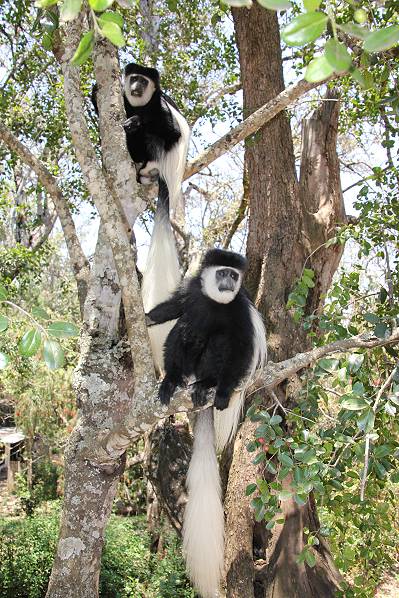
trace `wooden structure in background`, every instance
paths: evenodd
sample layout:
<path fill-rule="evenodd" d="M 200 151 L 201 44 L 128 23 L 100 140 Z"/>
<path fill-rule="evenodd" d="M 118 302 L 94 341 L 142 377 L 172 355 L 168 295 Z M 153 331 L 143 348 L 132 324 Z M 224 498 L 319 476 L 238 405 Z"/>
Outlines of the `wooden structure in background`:
<path fill-rule="evenodd" d="M 4 463 L 0 463 L 0 472 L 4 467 L 7 478 L 7 491 L 12 492 L 14 488 L 14 484 L 15 474 L 20 471 L 21 462 L 20 453 L 25 436 L 20 430 L 14 427 L 0 427 L 0 444 L 4 444 L 5 448 L 5 454 Z"/>

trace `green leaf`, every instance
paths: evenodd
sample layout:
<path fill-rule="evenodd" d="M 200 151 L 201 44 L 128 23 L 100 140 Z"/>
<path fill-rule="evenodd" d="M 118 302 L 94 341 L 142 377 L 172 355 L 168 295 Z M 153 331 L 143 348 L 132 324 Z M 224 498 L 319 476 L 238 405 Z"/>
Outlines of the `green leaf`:
<path fill-rule="evenodd" d="M 82 3 L 82 0 L 64 0 L 64 1 L 60 9 L 60 22 L 63 23 L 74 20 L 80 12 Z"/>
<path fill-rule="evenodd" d="M 288 0 L 257 0 L 260 5 L 268 9 L 276 11 L 285 10 L 291 8 L 292 6 L 291 2 Z"/>
<path fill-rule="evenodd" d="M 313 449 L 309 449 L 309 450 L 299 455 L 298 454 L 298 459 L 302 461 L 304 463 L 310 465 L 318 462 L 318 457 L 317 459 L 316 451 Z"/>
<path fill-rule="evenodd" d="M 334 39 L 329 39 L 326 43 L 324 51 L 324 55 L 328 62 L 333 68 L 337 72 L 343 72 L 347 71 L 352 63 L 352 59 L 345 45 L 339 42 Z"/>
<path fill-rule="evenodd" d="M 0 285 L 0 301 L 6 300 L 7 298 L 7 292 L 4 286 Z"/>
<path fill-rule="evenodd" d="M 51 6 L 57 3 L 59 1 L 57 0 L 36 0 L 35 3 L 35 7 L 40 8 L 46 8 Z"/>
<path fill-rule="evenodd" d="M 260 463 L 266 459 L 266 453 L 262 451 L 257 454 L 253 460 L 252 463 L 256 465 Z"/>
<path fill-rule="evenodd" d="M 177 4 L 178 4 L 177 0 L 167 0 L 167 4 L 168 8 L 171 12 L 177 12 Z"/>
<path fill-rule="evenodd" d="M 374 81 L 372 76 L 371 73 L 367 73 L 366 71 L 364 75 L 359 69 L 355 68 L 354 69 L 350 69 L 350 74 L 353 79 L 359 84 L 362 89 L 367 90 L 373 87 L 374 87 Z"/>
<path fill-rule="evenodd" d="M 370 31 L 367 27 L 363 27 L 357 24 L 353 23 L 349 23 L 339 24 L 337 22 L 337 27 L 346 33 L 356 38 L 361 39 L 365 39 L 369 35 Z"/>
<path fill-rule="evenodd" d="M 367 23 L 368 16 L 367 12 L 364 9 L 360 8 L 358 9 L 356 9 L 354 13 L 354 18 L 357 23 L 364 24 L 366 21 Z"/>
<path fill-rule="evenodd" d="M 310 550 L 306 550 L 305 553 L 305 560 L 309 567 L 314 567 L 316 563 L 316 558 L 315 554 L 311 551 Z"/>
<path fill-rule="evenodd" d="M 383 323 L 379 323 L 375 326 L 374 331 L 374 335 L 377 337 L 382 339 L 385 338 L 388 328 L 387 324 Z"/>
<path fill-rule="evenodd" d="M 290 46 L 302 46 L 317 39 L 325 30 L 328 19 L 327 15 L 322 12 L 309 12 L 296 17 L 282 30 L 282 38 L 285 43 Z"/>
<path fill-rule="evenodd" d="M 286 453 L 279 453 L 278 456 L 279 461 L 285 466 L 291 468 L 293 465 L 294 464 L 292 458 Z"/>
<path fill-rule="evenodd" d="M 62 348 L 58 342 L 51 340 L 45 340 L 43 348 L 43 357 L 47 365 L 50 370 L 54 370 L 60 368 L 64 363 L 64 353 Z"/>
<path fill-rule="evenodd" d="M 384 407 L 384 410 L 387 414 L 391 416 L 395 416 L 397 411 L 395 406 L 388 402 L 387 402 Z"/>
<path fill-rule="evenodd" d="M 49 324 L 47 331 L 52 336 L 58 338 L 66 338 L 75 337 L 79 335 L 79 328 L 74 324 L 69 322 L 61 321 L 57 321 Z"/>
<path fill-rule="evenodd" d="M 315 282 L 310 278 L 304 274 L 301 279 L 308 288 L 314 288 L 315 286 Z"/>
<path fill-rule="evenodd" d="M 77 66 L 83 64 L 91 54 L 94 44 L 94 31 L 90 31 L 85 33 L 82 38 L 74 55 L 72 58 L 71 63 Z"/>
<path fill-rule="evenodd" d="M 399 406 L 399 393 L 396 393 L 389 395 L 388 398 L 394 404 Z"/>
<path fill-rule="evenodd" d="M 374 411 L 373 413 L 372 409 L 369 409 L 358 419 L 357 424 L 358 428 L 362 431 L 366 433 L 369 433 L 374 428 L 375 416 Z"/>
<path fill-rule="evenodd" d="M 371 313 L 365 313 L 363 316 L 364 319 L 368 322 L 372 324 L 376 324 L 380 322 L 380 318 L 375 314 Z"/>
<path fill-rule="evenodd" d="M 9 356 L 3 352 L 0 352 L 0 370 L 5 369 L 9 363 L 10 361 Z"/>
<path fill-rule="evenodd" d="M 334 72 L 333 68 L 327 60 L 324 55 L 322 55 L 313 59 L 308 65 L 305 74 L 305 79 L 309 82 L 314 83 L 322 81 L 327 78 L 331 76 Z"/>
<path fill-rule="evenodd" d="M 90 7 L 95 11 L 98 12 L 102 12 L 109 8 L 112 4 L 113 4 L 114 0 L 89 0 Z"/>
<path fill-rule="evenodd" d="M 373 466 L 373 468 L 377 475 L 379 479 L 384 479 L 387 473 L 387 471 L 383 465 L 379 461 L 375 460 Z"/>
<path fill-rule="evenodd" d="M 295 494 L 294 497 L 295 502 L 300 506 L 304 506 L 307 502 L 308 498 L 306 495 L 303 495 Z"/>
<path fill-rule="evenodd" d="M 250 484 L 246 487 L 246 496 L 248 496 L 252 494 L 257 489 L 257 485 L 254 483 Z"/>
<path fill-rule="evenodd" d="M 365 393 L 365 389 L 363 383 L 362 383 L 358 381 L 352 386 L 352 393 L 356 396 L 363 396 Z"/>
<path fill-rule="evenodd" d="M 123 36 L 121 28 L 116 23 L 112 22 L 106 22 L 101 28 L 101 33 L 108 39 L 117 47 L 121 47 L 125 46 L 125 40 Z"/>
<path fill-rule="evenodd" d="M 341 408 L 344 409 L 351 411 L 359 411 L 363 410 L 368 407 L 368 403 L 362 398 L 358 397 L 348 397 L 341 402 L 340 405 Z"/>
<path fill-rule="evenodd" d="M 330 358 L 323 358 L 318 361 L 318 366 L 324 370 L 330 373 L 336 371 L 339 365 L 339 361 L 338 359 Z"/>
<path fill-rule="evenodd" d="M 271 417 L 269 424 L 273 426 L 273 425 L 277 425 L 281 423 L 282 421 L 282 417 L 279 415 L 275 415 Z"/>
<path fill-rule="evenodd" d="M 312 279 L 315 277 L 315 273 L 314 270 L 307 268 L 306 267 L 303 271 L 303 274 Z"/>
<path fill-rule="evenodd" d="M 8 328 L 9 324 L 9 320 L 7 317 L 3 316 L 0 315 L 0 332 L 4 332 Z"/>
<path fill-rule="evenodd" d="M 44 309 L 40 307 L 33 307 L 32 310 L 32 315 L 36 318 L 40 318 L 45 320 L 49 320 L 51 318 L 50 317 Z"/>
<path fill-rule="evenodd" d="M 399 483 L 399 471 L 397 471 L 393 473 L 390 478 L 393 483 Z"/>
<path fill-rule="evenodd" d="M 274 520 L 269 521 L 266 525 L 266 529 L 269 530 L 273 529 L 274 525 L 275 527 L 276 521 Z"/>
<path fill-rule="evenodd" d="M 42 37 L 42 40 L 41 40 L 43 48 L 46 50 L 50 51 L 52 49 L 53 45 L 53 37 L 51 33 L 45 32 Z"/>
<path fill-rule="evenodd" d="M 277 470 L 273 463 L 270 461 L 266 464 L 266 468 L 271 474 L 275 475 L 277 472 Z"/>
<path fill-rule="evenodd" d="M 251 443 L 250 441 L 246 447 L 248 452 L 255 452 L 253 451 L 257 450 L 258 446 L 255 442 L 251 441 Z"/>
<path fill-rule="evenodd" d="M 252 5 L 252 0 L 222 0 L 223 3 L 233 7 L 245 7 L 250 8 Z"/>
<path fill-rule="evenodd" d="M 98 21 L 101 27 L 106 22 L 113 22 L 117 24 L 120 28 L 122 28 L 124 23 L 123 18 L 121 15 L 115 12 L 106 12 L 99 16 Z"/>
<path fill-rule="evenodd" d="M 28 357 L 32 356 L 36 354 L 41 345 L 42 339 L 40 330 L 36 328 L 27 331 L 23 336 L 19 344 L 19 353 L 24 356 Z"/>
<path fill-rule="evenodd" d="M 356 373 L 360 368 L 363 363 L 364 359 L 364 355 L 362 354 L 355 353 L 351 355 L 350 355 L 348 359 L 348 368 L 351 373 Z"/>
<path fill-rule="evenodd" d="M 393 25 L 388 27 L 369 33 L 366 38 L 363 46 L 364 50 L 370 53 L 377 52 L 388 49 L 395 45 L 399 40 L 399 25 Z"/>
<path fill-rule="evenodd" d="M 304 7 L 307 12 L 309 12 L 316 11 L 319 7 L 321 3 L 321 0 L 303 0 Z"/>

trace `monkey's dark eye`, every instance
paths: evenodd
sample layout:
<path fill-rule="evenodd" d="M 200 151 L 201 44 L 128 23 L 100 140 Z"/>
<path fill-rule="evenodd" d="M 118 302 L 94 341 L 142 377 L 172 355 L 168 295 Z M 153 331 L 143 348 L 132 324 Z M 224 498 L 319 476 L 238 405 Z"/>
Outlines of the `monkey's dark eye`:
<path fill-rule="evenodd" d="M 232 271 L 230 271 L 230 277 L 235 281 L 239 280 L 238 279 L 238 274 L 236 272 Z"/>

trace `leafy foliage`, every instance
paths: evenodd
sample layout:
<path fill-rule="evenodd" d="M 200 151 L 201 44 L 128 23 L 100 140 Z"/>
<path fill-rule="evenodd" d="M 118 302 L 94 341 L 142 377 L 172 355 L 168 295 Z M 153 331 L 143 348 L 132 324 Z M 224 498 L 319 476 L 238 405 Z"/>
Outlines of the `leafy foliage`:
<path fill-rule="evenodd" d="M 145 527 L 145 521 L 139 518 L 123 518 L 112 516 L 106 531 L 100 579 L 100 597 L 135 598 L 144 593 L 149 598 L 193 598 L 194 594 L 185 576 L 179 545 L 173 533 L 168 533 L 165 539 L 165 554 L 163 559 L 150 553 L 150 539 Z M 0 546 L 0 591 L 3 598 L 44 598 L 50 573 L 58 535 L 58 508 L 47 506 L 47 512 L 43 509 L 36 512 L 29 518 L 17 520 L 0 520 L 0 535 L 2 539 Z"/>

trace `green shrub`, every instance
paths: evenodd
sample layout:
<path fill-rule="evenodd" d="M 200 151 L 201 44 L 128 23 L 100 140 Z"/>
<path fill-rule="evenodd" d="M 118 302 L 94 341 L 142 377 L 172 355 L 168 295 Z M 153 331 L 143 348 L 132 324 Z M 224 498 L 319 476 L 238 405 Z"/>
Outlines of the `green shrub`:
<path fill-rule="evenodd" d="M 54 513 L 50 516 L 41 514 L 24 519 L 14 520 L 0 519 L 0 594 L 2 598 L 40 598 L 44 596 L 47 586 L 55 551 L 58 531 L 58 517 Z"/>
<path fill-rule="evenodd" d="M 26 473 L 21 473 L 16 475 L 16 493 L 20 500 L 22 508 L 27 515 L 32 515 L 36 507 L 45 501 L 57 499 L 57 485 L 59 473 L 59 468 L 46 458 L 35 463 L 34 462 L 32 474 L 32 486 L 30 489 L 28 486 Z"/>
<path fill-rule="evenodd" d="M 179 543 L 174 533 L 167 534 L 164 543 L 165 555 L 162 559 L 150 552 L 150 538 L 143 518 L 124 518 L 112 515 L 106 533 L 100 580 L 100 598 L 191 598 L 195 595 L 186 578 Z M 29 517 L 18 519 L 0 519 L 0 598 L 44 598 L 50 574 L 57 543 L 59 512 L 59 502 L 52 501 L 46 505 L 50 512 L 36 511 Z"/>

